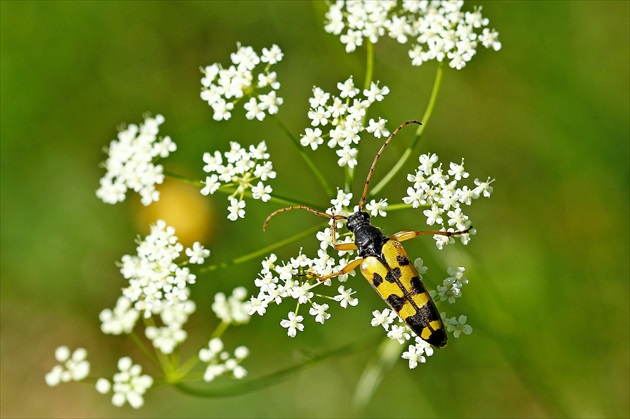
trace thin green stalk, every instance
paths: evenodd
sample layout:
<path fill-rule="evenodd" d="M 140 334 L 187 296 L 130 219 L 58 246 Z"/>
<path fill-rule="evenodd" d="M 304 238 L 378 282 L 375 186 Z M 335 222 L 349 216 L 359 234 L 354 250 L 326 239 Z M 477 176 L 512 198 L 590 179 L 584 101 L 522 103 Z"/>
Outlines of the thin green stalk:
<path fill-rule="evenodd" d="M 369 89 L 372 82 L 373 77 L 374 63 L 374 47 L 373 43 L 368 40 L 366 47 L 367 52 L 366 55 L 366 71 L 364 83 L 364 89 L 367 90 Z M 345 180 L 344 191 L 347 193 L 351 191 L 353 182 L 354 174 L 354 170 L 346 166 L 345 175 Z M 366 127 L 367 121 L 367 113 L 364 114 L 362 121 L 362 125 Z"/>
<path fill-rule="evenodd" d="M 165 374 L 165 376 L 170 376 L 174 369 L 176 364 L 173 363 L 169 355 L 163 353 L 159 350 L 155 350 L 155 356 L 159 364 L 161 369 Z M 155 320 L 151 317 L 143 319 L 144 323 L 145 329 L 149 327 L 156 327 Z M 141 343 L 140 338 L 136 335 L 134 335 L 136 344 Z M 145 354 L 148 354 L 148 348 L 145 352 Z"/>
<path fill-rule="evenodd" d="M 344 190 L 347 194 L 348 193 L 352 190 L 352 186 L 354 174 L 354 169 L 346 165 L 344 170 L 345 174 L 345 181 Z"/>
<path fill-rule="evenodd" d="M 170 383 L 175 383 L 179 381 L 195 368 L 199 362 L 199 356 L 193 356 L 182 364 L 177 370 L 172 372 L 168 378 Z M 217 327 L 210 337 L 210 339 L 221 337 L 225 331 L 226 331 L 230 324 L 224 321 L 222 321 Z M 174 365 L 179 365 L 179 362 L 175 363 L 174 361 Z"/>
<path fill-rule="evenodd" d="M 177 381 L 186 376 L 196 367 L 199 362 L 200 361 L 198 356 L 191 356 L 188 360 L 181 365 L 178 371 L 178 376 L 180 377 Z"/>
<path fill-rule="evenodd" d="M 388 212 L 393 211 L 405 209 L 412 208 L 412 205 L 410 204 L 401 203 L 398 203 L 394 204 L 388 205 L 387 210 Z M 421 205 L 421 207 L 425 207 L 427 205 Z"/>
<path fill-rule="evenodd" d="M 353 407 L 357 413 L 362 412 L 372 398 L 386 374 L 400 358 L 400 355 L 404 347 L 394 340 L 385 338 L 379 347 L 376 354 L 368 363 L 363 372 L 355 389 L 353 401 Z"/>
<path fill-rule="evenodd" d="M 285 197 L 274 193 L 270 195 L 269 201 L 279 203 L 283 205 L 291 206 L 298 205 L 302 205 L 307 206 L 312 208 L 316 208 L 317 206 L 307 202 Z M 221 186 L 217 191 L 230 195 L 234 194 L 237 190 L 237 188 L 230 186 Z M 242 195 L 250 198 L 254 198 L 253 197 L 251 190 L 247 190 L 242 193 Z"/>
<path fill-rule="evenodd" d="M 145 344 L 144 343 L 135 332 L 131 332 L 129 335 L 134 342 L 139 348 L 151 361 L 153 363 L 157 366 L 160 367 L 161 365 L 159 361 L 153 352 L 149 351 Z"/>
<path fill-rule="evenodd" d="M 366 72 L 364 84 L 364 89 L 369 89 L 373 78 L 374 58 L 374 47 L 372 42 L 368 40 L 366 47 L 367 52 L 366 57 Z"/>
<path fill-rule="evenodd" d="M 284 197 L 280 195 L 276 194 L 271 194 L 270 201 L 290 206 L 295 205 L 302 205 L 312 207 L 316 207 L 316 206 L 306 202 Z M 198 187 L 202 187 L 204 185 L 198 180 L 194 180 L 178 174 L 168 171 L 164 171 L 165 175 L 182 181 L 193 185 Z M 218 191 L 227 195 L 231 195 L 237 190 L 235 187 L 223 185 L 224 186 L 219 187 Z M 246 197 L 252 198 L 252 194 L 250 190 L 246 190 L 248 191 L 243 192 L 243 196 L 248 196 Z"/>
<path fill-rule="evenodd" d="M 210 338 L 211 339 L 217 338 L 222 336 L 223 334 L 227 329 L 229 325 L 229 323 L 222 321 L 217 327 L 213 333 L 212 334 Z"/>
<path fill-rule="evenodd" d="M 183 383 L 179 383 L 175 384 L 176 388 L 183 392 L 194 396 L 210 398 L 213 397 L 226 397 L 239 395 L 266 388 L 282 381 L 305 368 L 335 356 L 340 356 L 355 352 L 359 350 L 373 347 L 374 337 L 370 337 L 337 348 L 325 353 L 313 356 L 305 361 L 261 377 L 249 380 L 244 380 L 234 385 L 229 386 L 225 385 L 219 387 L 203 388 L 193 387 Z M 379 335 L 377 339 L 382 339 Z"/>
<path fill-rule="evenodd" d="M 441 84 L 444 64 L 439 62 L 430 100 L 423 117 L 421 121 L 422 123 L 416 131 L 414 139 L 410 145 L 406 148 L 401 157 L 391 170 L 387 173 L 381 181 L 371 189 L 369 195 L 374 196 L 382 190 L 402 168 L 411 155 L 414 149 L 422 137 L 432 114 L 437 98 Z"/>
<path fill-rule="evenodd" d="M 274 115 L 273 118 L 287 135 L 291 140 L 296 147 L 298 152 L 314 174 L 320 183 L 327 195 L 328 196 L 333 196 L 333 192 L 332 189 L 321 172 L 317 166 L 310 158 L 295 136 L 291 132 L 281 120 Z"/>
<path fill-rule="evenodd" d="M 205 267 L 200 269 L 195 273 L 202 274 L 219 269 L 228 267 L 232 265 L 239 264 L 258 257 L 269 254 L 270 252 L 274 250 L 295 242 L 312 234 L 322 228 L 321 224 L 301 232 L 284 240 L 278 241 L 270 245 L 263 248 L 231 260 L 232 261 L 223 262 Z"/>
<path fill-rule="evenodd" d="M 164 175 L 184 182 L 195 186 L 202 187 L 203 185 L 200 180 L 192 179 L 182 175 L 166 170 L 163 171 Z"/>

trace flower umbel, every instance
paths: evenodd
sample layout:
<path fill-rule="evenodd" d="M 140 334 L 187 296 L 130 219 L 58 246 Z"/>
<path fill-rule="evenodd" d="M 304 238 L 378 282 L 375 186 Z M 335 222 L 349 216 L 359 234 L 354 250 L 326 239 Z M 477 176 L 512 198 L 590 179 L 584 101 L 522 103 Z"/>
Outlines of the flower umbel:
<path fill-rule="evenodd" d="M 475 186 L 472 190 L 467 186 L 459 186 L 460 180 L 468 178 L 469 174 L 464 169 L 464 160 L 459 164 L 451 163 L 446 174 L 436 154 L 427 154 L 419 156 L 420 164 L 414 173 L 407 175 L 407 179 L 414 185 L 407 188 L 407 196 L 402 199 L 404 203 L 410 205 L 414 208 L 427 207 L 423 212 L 426 217 L 428 226 L 436 224 L 441 226 L 440 231 L 460 231 L 468 229 L 471 225 L 469 217 L 462 212 L 462 207 L 471 205 L 472 201 L 482 196 L 489 197 L 492 191 L 491 184 L 493 180 L 488 178 L 485 182 L 474 179 Z M 459 237 L 463 244 L 467 244 L 476 230 L 472 229 L 469 233 L 456 236 L 435 235 L 436 245 L 440 250 L 445 245 L 456 242 L 454 237 Z"/>
<path fill-rule="evenodd" d="M 189 317 L 196 309 L 195 303 L 191 300 L 187 300 L 182 303 L 167 305 L 161 309 L 160 316 L 163 326 L 147 326 L 145 330 L 146 337 L 151 340 L 154 347 L 161 352 L 165 354 L 173 353 L 174 349 L 187 338 L 188 334 L 183 328 Z"/>
<path fill-rule="evenodd" d="M 443 281 L 443 285 L 437 287 L 437 294 L 435 291 L 431 291 L 431 295 L 433 299 L 439 298 L 439 301 L 443 301 L 448 300 L 450 304 L 454 303 L 457 298 L 461 297 L 462 293 L 461 292 L 462 286 L 468 283 L 468 279 L 464 275 L 465 267 L 459 267 L 456 269 L 449 267 L 448 272 L 450 276 Z"/>
<path fill-rule="evenodd" d="M 72 354 L 67 346 L 59 346 L 55 352 L 55 358 L 59 363 L 50 372 L 46 374 L 45 379 L 46 383 L 51 387 L 63 383 L 71 381 L 80 381 L 86 378 L 90 371 L 90 364 L 87 360 L 87 351 L 83 348 L 77 348 Z"/>
<path fill-rule="evenodd" d="M 99 315 L 99 319 L 101 320 L 101 331 L 106 334 L 110 334 L 119 335 L 123 333 L 130 333 L 133 329 L 140 314 L 140 312 L 134 308 L 131 300 L 124 296 L 120 296 L 114 309 L 103 309 Z"/>
<path fill-rule="evenodd" d="M 274 179 L 276 176 L 265 142 L 261 142 L 256 146 L 251 145 L 248 150 L 233 140 L 230 144 L 230 150 L 222 154 L 218 150 L 212 154 L 208 152 L 204 153 L 203 158 L 205 165 L 203 169 L 207 174 L 206 180 L 201 182 L 206 186 L 200 190 L 203 195 L 213 194 L 219 190 L 229 193 L 228 219 L 234 221 L 245 216 L 245 196 L 248 192 L 253 199 L 258 199 L 267 203 L 271 198 L 272 187 L 265 183 L 270 179 Z"/>
<path fill-rule="evenodd" d="M 209 341 L 207 348 L 204 348 L 199 351 L 199 359 L 207 365 L 204 375 L 204 381 L 208 382 L 212 381 L 219 376 L 231 372 L 234 378 L 241 379 L 247 375 L 246 369 L 240 365 L 240 362 L 246 358 L 249 354 L 249 350 L 244 346 L 240 346 L 235 349 L 233 357 L 230 357 L 229 353 L 223 350 L 224 346 L 221 338 L 214 338 Z"/>
<path fill-rule="evenodd" d="M 117 140 L 112 141 L 107 150 L 108 158 L 103 165 L 108 171 L 100 181 L 100 186 L 96 193 L 98 197 L 106 203 L 113 204 L 124 201 L 126 192 L 130 189 L 140 194 L 142 204 L 146 206 L 159 199 L 159 193 L 154 186 L 164 181 L 163 168 L 160 164 L 155 164 L 155 160 L 166 157 L 172 152 L 176 150 L 176 145 L 169 136 L 158 138 L 159 127 L 164 121 L 163 115 L 158 115 L 154 118 L 146 117 L 143 123 L 139 125 L 131 124 L 124 130 L 119 133 Z"/>
<path fill-rule="evenodd" d="M 372 43 L 378 42 L 379 38 L 386 35 L 402 44 L 410 44 L 409 55 L 412 65 L 417 66 L 431 60 L 443 61 L 448 60 L 449 66 L 458 70 L 463 68 L 474 57 L 479 44 L 497 51 L 502 48 L 496 31 L 488 28 L 489 20 L 481 15 L 482 7 L 476 7 L 472 12 L 461 10 L 464 4 L 464 0 L 444 1 L 382 1 L 362 0 L 344 1 L 340 0 L 331 4 L 326 16 L 325 31 L 340 36 L 340 40 L 346 47 L 346 52 L 352 52 L 367 39 Z"/>
<path fill-rule="evenodd" d="M 376 101 L 380 101 L 390 92 L 387 86 L 379 87 L 377 83 L 372 83 L 370 89 L 361 90 L 354 85 L 353 77 L 349 77 L 346 81 L 336 84 L 339 91 L 339 96 L 333 96 L 318 87 L 313 87 L 313 96 L 309 99 L 310 107 L 308 114 L 312 128 L 306 129 L 300 140 L 301 145 L 316 150 L 327 139 L 327 146 L 335 150 L 339 157 L 338 166 L 356 167 L 357 146 L 361 139 L 360 134 L 364 131 L 371 132 L 376 138 L 385 137 L 390 134 L 384 127 L 386 120 L 382 119 L 376 120 L 370 118 L 368 127 L 363 126 L 363 120 L 369 107 Z"/>
<path fill-rule="evenodd" d="M 137 249 L 137 255 L 124 255 L 121 262 L 121 272 L 124 277 L 129 280 L 129 285 L 123 289 L 123 295 L 132 303 L 135 310 L 141 313 L 147 318 L 154 314 L 159 314 L 166 308 L 172 305 L 179 305 L 184 309 L 184 302 L 188 299 L 189 293 L 188 285 L 195 282 L 195 277 L 187 266 L 180 266 L 177 261 L 184 248 L 175 235 L 175 230 L 160 219 L 151 228 L 151 232 L 143 241 L 139 242 Z"/>
<path fill-rule="evenodd" d="M 134 364 L 130 357 L 124 357 L 119 359 L 118 364 L 119 372 L 114 375 L 113 380 L 113 386 L 106 378 L 100 378 L 96 384 L 97 391 L 103 394 L 109 393 L 110 389 L 113 390 L 112 404 L 119 407 L 127 403 L 135 409 L 141 408 L 145 401 L 143 397 L 146 392 L 153 384 L 153 379 L 150 375 L 142 374 L 142 367 L 138 364 Z"/>
<path fill-rule="evenodd" d="M 450 318 L 445 318 L 445 322 L 447 326 L 447 330 L 453 333 L 454 338 L 459 338 L 462 332 L 467 335 L 471 334 L 473 330 L 470 325 L 466 324 L 467 320 L 467 316 L 461 314 L 458 318 L 454 317 Z"/>
<path fill-rule="evenodd" d="M 280 86 L 275 72 L 270 71 L 270 67 L 282 60 L 283 54 L 278 46 L 274 45 L 270 48 L 264 48 L 259 56 L 252 47 L 242 46 L 238 43 L 236 52 L 231 54 L 232 65 L 226 68 L 217 63 L 207 66 L 201 70 L 204 75 L 201 80 L 202 85 L 201 98 L 211 106 L 214 112 L 213 118 L 218 121 L 229 119 L 236 103 L 248 99 L 244 105 L 247 119 L 254 119 L 263 120 L 267 114 L 271 115 L 278 113 L 278 107 L 283 103 L 283 99 L 277 96 L 276 92 Z M 257 68 L 260 63 L 265 63 L 262 70 Z"/>
<path fill-rule="evenodd" d="M 249 322 L 250 317 L 249 313 L 250 307 L 250 303 L 244 300 L 248 297 L 247 290 L 243 287 L 239 287 L 234 289 L 231 296 L 226 298 L 225 294 L 220 292 L 216 294 L 212 308 L 218 318 L 228 324 L 244 324 Z"/>

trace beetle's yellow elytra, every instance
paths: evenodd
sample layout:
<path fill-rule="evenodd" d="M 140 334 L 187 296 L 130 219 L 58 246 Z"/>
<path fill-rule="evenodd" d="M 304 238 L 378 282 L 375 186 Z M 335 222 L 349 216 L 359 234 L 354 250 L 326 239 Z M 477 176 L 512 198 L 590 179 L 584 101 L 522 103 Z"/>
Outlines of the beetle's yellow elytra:
<path fill-rule="evenodd" d="M 387 302 L 408 325 L 416 333 L 423 339 L 436 346 L 441 347 L 446 344 L 446 335 L 438 311 L 421 281 L 417 272 L 411 263 L 403 247 L 398 241 L 390 239 L 382 245 L 381 257 L 371 256 L 365 257 L 361 263 L 360 268 L 361 272 L 381 296 L 383 300 Z"/>

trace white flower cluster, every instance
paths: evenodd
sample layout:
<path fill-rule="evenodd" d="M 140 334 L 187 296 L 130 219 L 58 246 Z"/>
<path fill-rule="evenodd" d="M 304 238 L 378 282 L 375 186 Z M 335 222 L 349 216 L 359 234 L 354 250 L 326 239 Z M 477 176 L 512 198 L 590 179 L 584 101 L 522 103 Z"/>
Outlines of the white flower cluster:
<path fill-rule="evenodd" d="M 422 206 L 429 208 L 423 211 L 429 225 L 441 225 L 441 231 L 460 231 L 469 228 L 471 224 L 469 217 L 462 212 L 462 205 L 471 205 L 472 201 L 482 196 L 489 197 L 493 189 L 491 185 L 493 180 L 489 178 L 485 181 L 474 180 L 475 188 L 471 189 L 467 186 L 459 187 L 458 182 L 469 177 L 469 173 L 465 171 L 463 158 L 461 164 L 451 163 L 445 174 L 436 154 L 424 154 L 419 157 L 420 164 L 414 174 L 408 174 L 407 179 L 414 184 L 407 189 L 407 196 L 403 198 L 403 202 L 415 208 Z M 459 237 L 464 244 L 468 243 L 471 234 L 475 233 L 474 229 L 468 234 L 463 234 L 456 236 L 435 235 L 436 245 L 441 250 L 445 244 L 454 243 L 454 237 Z"/>
<path fill-rule="evenodd" d="M 385 128 L 386 119 L 375 120 L 370 118 L 368 127 L 364 127 L 363 120 L 369 107 L 376 101 L 380 101 L 389 93 L 389 89 L 386 85 L 381 88 L 376 83 L 372 83 L 370 89 L 363 90 L 363 98 L 359 97 L 361 90 L 355 87 L 352 76 L 344 82 L 337 85 L 340 92 L 339 96 L 333 96 L 318 87 L 313 88 L 313 97 L 309 98 L 310 108 L 308 114 L 312 127 L 307 129 L 300 139 L 301 145 L 316 150 L 327 139 L 327 146 L 332 149 L 336 149 L 336 153 L 339 157 L 338 165 L 342 167 L 347 165 L 352 169 L 357 163 L 357 146 L 361 139 L 360 134 L 364 131 L 370 132 L 377 138 L 389 136 L 389 132 Z M 326 133 L 321 130 L 329 126 Z"/>
<path fill-rule="evenodd" d="M 100 186 L 96 193 L 98 197 L 106 203 L 113 204 L 124 201 L 127 190 L 131 189 L 140 194 L 142 205 L 148 205 L 155 201 L 159 200 L 159 192 L 155 189 L 155 184 L 160 184 L 164 181 L 163 167 L 154 161 L 159 158 L 165 158 L 172 152 L 176 150 L 176 145 L 169 136 L 158 138 L 159 127 L 164 121 L 163 115 L 158 115 L 154 118 L 146 117 L 140 126 L 132 124 L 118 134 L 117 139 L 112 141 L 107 150 L 108 158 L 103 165 L 107 171 L 105 175 L 100 181 Z"/>
<path fill-rule="evenodd" d="M 189 317 L 195 310 L 195 303 L 188 299 L 189 291 L 188 285 L 195 283 L 195 277 L 187 266 L 179 266 L 177 260 L 184 249 L 189 259 L 179 264 L 192 263 L 202 264 L 211 252 L 196 242 L 192 247 L 185 249 L 178 241 L 173 228 L 166 225 L 162 219 L 151 227 L 151 233 L 137 246 L 137 255 L 124 255 L 121 262 L 121 273 L 129 281 L 129 285 L 124 288 L 114 308 L 102 310 L 99 315 L 102 332 L 106 334 L 127 334 L 132 332 L 141 313 L 147 318 L 153 315 L 159 316 L 162 325 L 147 326 L 144 333 L 152 342 L 155 348 L 165 354 L 171 354 L 175 347 L 185 340 L 188 334 L 182 329 Z"/>
<path fill-rule="evenodd" d="M 447 327 L 447 331 L 453 334 L 455 338 L 459 338 L 462 332 L 467 335 L 471 334 L 473 329 L 470 325 L 466 324 L 467 316 L 461 314 L 458 318 L 454 317 L 450 318 L 445 318 L 444 316 L 444 321 Z"/>
<path fill-rule="evenodd" d="M 288 318 L 281 321 L 281 326 L 287 330 L 287 334 L 291 337 L 295 337 L 298 331 L 305 329 L 303 323 L 304 317 L 298 314 L 299 306 L 309 304 L 308 312 L 317 322 L 322 324 L 332 316 L 328 312 L 329 304 L 316 302 L 315 297 L 335 301 L 343 308 L 357 305 L 358 301 L 353 290 L 342 285 L 337 286 L 337 294 L 326 296 L 322 289 L 315 295 L 314 288 L 319 287 L 331 287 L 333 282 L 329 279 L 323 282 L 307 274 L 312 273 L 322 276 L 341 270 L 348 262 L 353 252 L 343 251 L 334 251 L 331 228 L 327 228 L 315 234 L 320 243 L 320 247 L 315 258 L 310 258 L 300 252 L 298 256 L 286 262 L 279 262 L 276 255 L 272 254 L 262 262 L 262 268 L 254 282 L 259 291 L 258 296 L 253 296 L 250 300 L 249 314 L 257 313 L 261 316 L 265 314 L 269 305 L 274 302 L 279 305 L 284 299 L 291 299 L 297 302 L 298 309 L 288 313 Z M 338 190 L 337 197 L 331 200 L 332 206 L 327 212 L 339 215 L 348 215 L 352 194 Z M 341 238 L 336 231 L 335 242 L 340 243 L 352 241 L 350 237 Z M 348 273 L 334 278 L 342 283 L 348 279 Z M 343 226 L 342 221 L 336 221 L 338 229 Z M 338 255 L 332 256 L 327 253 L 331 249 Z M 372 200 L 371 204 L 376 208 L 379 205 Z"/>
<path fill-rule="evenodd" d="M 300 253 L 297 258 L 291 258 L 288 262 L 277 264 L 277 256 L 272 254 L 262 262 L 262 269 L 254 283 L 259 289 L 259 294 L 251 298 L 249 312 L 251 314 L 257 313 L 261 316 L 265 314 L 268 306 L 272 303 L 280 304 L 284 299 L 292 299 L 297 301 L 298 307 L 306 304 L 310 305 L 309 314 L 313 316 L 316 322 L 323 323 L 332 316 L 328 312 L 329 304 L 319 304 L 313 300 L 316 296 L 313 290 L 319 286 L 331 286 L 331 281 L 320 282 L 315 278 L 308 276 L 307 272 L 312 271 L 321 274 L 330 273 L 343 268 L 321 248 L 318 252 L 319 257 L 312 259 Z M 288 313 L 288 319 L 284 319 L 279 323 L 282 327 L 287 329 L 288 336 L 295 337 L 298 331 L 303 331 L 304 327 L 302 323 L 304 317 L 297 314 L 297 310 Z M 358 299 L 354 297 L 354 291 L 350 288 L 346 289 L 342 284 L 337 289 L 338 294 L 329 298 L 339 303 L 342 308 L 358 305 Z M 320 292 L 316 297 L 323 297 Z"/>
<path fill-rule="evenodd" d="M 127 334 L 131 332 L 135 326 L 136 322 L 140 315 L 139 311 L 135 309 L 131 300 L 124 296 L 120 296 L 117 301 L 116 306 L 112 309 L 105 309 L 100 312 L 99 317 L 101 324 L 101 331 L 105 334 L 119 335 L 124 333 Z"/>
<path fill-rule="evenodd" d="M 431 297 L 440 301 L 444 301 L 448 300 L 450 304 L 454 303 L 457 298 L 461 297 L 462 293 L 461 290 L 464 284 L 468 284 L 468 279 L 464 277 L 465 267 L 459 267 L 456 269 L 449 267 L 448 272 L 451 276 L 444 279 L 443 284 L 437 287 L 437 293 L 434 289 L 430 293 Z"/>
<path fill-rule="evenodd" d="M 51 371 L 46 374 L 45 379 L 48 386 L 56 386 L 61 383 L 66 383 L 72 381 L 80 381 L 86 378 L 90 371 L 90 364 L 87 360 L 87 351 L 83 348 L 77 348 L 72 354 L 67 346 L 59 346 L 55 352 L 55 358 L 60 364 L 54 366 Z"/>
<path fill-rule="evenodd" d="M 325 31 L 340 36 L 340 40 L 346 47 L 346 52 L 353 52 L 367 38 L 372 43 L 376 43 L 380 37 L 387 35 L 402 44 L 410 44 L 409 56 L 414 66 L 418 66 L 427 61 L 434 60 L 442 61 L 448 58 L 450 68 L 462 69 L 473 57 L 479 44 L 497 51 L 501 48 L 497 32 L 488 28 L 489 20 L 481 15 L 481 7 L 477 7 L 471 12 L 462 10 L 464 0 L 437 1 L 418 0 L 390 1 L 355 0 L 349 1 L 339 0 L 331 5 L 326 15 Z"/>
<path fill-rule="evenodd" d="M 260 56 L 256 53 L 252 47 L 237 45 L 237 51 L 231 54 L 232 65 L 224 69 L 221 64 L 215 63 L 202 69 L 203 76 L 201 80 L 202 85 L 201 98 L 211 106 L 214 112 L 213 118 L 218 121 L 230 119 L 234 104 L 246 97 L 250 98 L 244 105 L 246 112 L 246 117 L 251 120 L 255 119 L 263 120 L 267 114 L 277 114 L 279 105 L 283 104 L 283 99 L 277 96 L 276 92 L 280 86 L 276 73 L 270 71 L 270 67 L 282 60 L 283 54 L 278 45 L 273 45 L 270 49 L 264 47 Z M 261 62 L 266 64 L 264 68 L 256 74 L 254 71 Z M 259 93 L 266 90 L 266 93 Z"/>
<path fill-rule="evenodd" d="M 233 358 L 224 349 L 224 344 L 220 338 L 214 338 L 209 341 L 208 347 L 204 348 L 199 351 L 199 359 L 203 362 L 207 364 L 204 376 L 204 381 L 209 382 L 213 381 L 218 376 L 231 372 L 234 378 L 241 379 L 247 375 L 246 369 L 239 364 L 250 354 L 248 348 L 244 346 L 240 346 L 235 349 Z"/>
<path fill-rule="evenodd" d="M 160 312 L 160 316 L 163 326 L 147 326 L 145 330 L 145 335 L 151 340 L 154 347 L 165 354 L 171 354 L 175 348 L 187 338 L 187 333 L 183 328 L 189 317 L 195 310 L 195 303 L 191 300 L 187 300 L 178 304 L 166 305 Z"/>
<path fill-rule="evenodd" d="M 248 296 L 247 290 L 243 287 L 238 287 L 233 290 L 231 297 L 226 297 L 225 294 L 220 292 L 216 294 L 212 305 L 212 309 L 221 321 L 227 324 L 235 324 L 235 325 L 248 323 L 250 318 L 249 309 L 249 301 L 244 301 Z"/>
<path fill-rule="evenodd" d="M 209 174 L 202 183 L 206 186 L 200 191 L 204 195 L 213 194 L 221 187 L 232 194 L 229 196 L 228 219 L 234 221 L 245 216 L 245 202 L 243 198 L 246 192 L 251 190 L 251 196 L 255 199 L 259 199 L 267 203 L 271 198 L 272 187 L 263 182 L 276 177 L 276 173 L 273 169 L 272 163 L 269 159 L 266 143 L 262 141 L 255 147 L 250 144 L 249 151 L 236 142 L 230 142 L 230 150 L 222 154 L 218 150 L 211 154 L 207 152 L 203 155 L 204 166 L 203 170 Z"/>
<path fill-rule="evenodd" d="M 426 356 L 431 356 L 434 351 L 431 345 L 426 342 L 416 335 L 400 318 L 396 312 L 386 307 L 383 311 L 373 310 L 373 318 L 371 323 L 373 327 L 382 326 L 387 332 L 387 337 L 397 342 L 402 345 L 409 344 L 407 351 L 403 352 L 401 358 L 409 360 L 409 368 L 414 369 L 420 363 L 426 363 Z"/>
<path fill-rule="evenodd" d="M 169 226 L 162 220 L 158 220 L 155 225 L 151 225 L 151 233 L 137 245 L 137 255 L 124 255 L 121 261 L 121 272 L 124 277 L 129 280 L 129 285 L 123 289 L 123 294 L 133 305 L 133 309 L 142 314 L 147 318 L 154 314 L 159 314 L 165 309 L 174 305 L 187 312 L 191 309 L 184 304 L 189 295 L 188 284 L 195 283 L 195 275 L 190 273 L 190 269 L 185 266 L 179 266 L 177 260 L 184 249 L 183 245 L 178 242 L 174 228 Z M 125 313 L 127 303 L 118 301 L 121 306 L 119 313 Z M 114 312 L 104 315 L 105 319 L 112 320 Z M 121 327 L 121 330 L 128 330 L 130 327 Z M 204 251 L 203 255 L 208 255 L 210 251 Z M 184 263 L 192 263 L 192 259 Z M 201 260 L 197 256 L 195 261 Z"/>
<path fill-rule="evenodd" d="M 105 378 L 98 378 L 96 385 L 96 390 L 102 394 L 106 394 L 113 389 L 112 404 L 118 407 L 122 407 L 127 402 L 132 408 L 137 409 L 143 406 L 144 402 L 143 396 L 146 392 L 153 384 L 153 379 L 150 375 L 142 374 L 142 367 L 138 364 L 134 364 L 130 357 L 119 358 L 118 365 L 119 372 L 113 376 L 113 384 Z"/>

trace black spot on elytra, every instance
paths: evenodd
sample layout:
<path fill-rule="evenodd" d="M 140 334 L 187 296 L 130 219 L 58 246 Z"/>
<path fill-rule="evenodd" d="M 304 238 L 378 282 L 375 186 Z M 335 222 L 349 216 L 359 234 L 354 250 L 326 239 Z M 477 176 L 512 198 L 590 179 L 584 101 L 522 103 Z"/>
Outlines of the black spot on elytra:
<path fill-rule="evenodd" d="M 414 277 L 410 280 L 411 292 L 413 294 L 420 294 L 426 291 L 426 290 L 423 284 L 419 278 L 420 277 Z"/>
<path fill-rule="evenodd" d="M 394 283 L 398 281 L 401 277 L 401 273 L 400 268 L 396 267 L 397 268 L 390 269 L 387 274 L 385 278 L 388 282 Z"/>
<path fill-rule="evenodd" d="M 408 258 L 400 255 L 397 255 L 396 259 L 398 264 L 401 266 L 406 266 L 410 264 L 410 262 Z"/>
<path fill-rule="evenodd" d="M 376 288 L 377 287 L 383 282 L 383 279 L 381 275 L 377 273 L 374 273 L 373 276 L 373 284 Z"/>
<path fill-rule="evenodd" d="M 421 334 L 423 328 L 428 324 L 425 319 L 424 319 L 420 313 L 415 314 L 407 317 L 405 320 L 408 325 L 416 334 L 420 336 L 420 332 Z"/>
<path fill-rule="evenodd" d="M 421 316 L 425 325 L 432 321 L 437 320 L 442 320 L 433 300 L 429 300 L 426 304 L 418 308 L 418 312 L 417 314 Z"/>
<path fill-rule="evenodd" d="M 405 299 L 398 296 L 394 294 L 391 294 L 391 295 L 387 297 L 387 301 L 396 312 L 399 312 L 402 308 L 405 302 Z"/>

